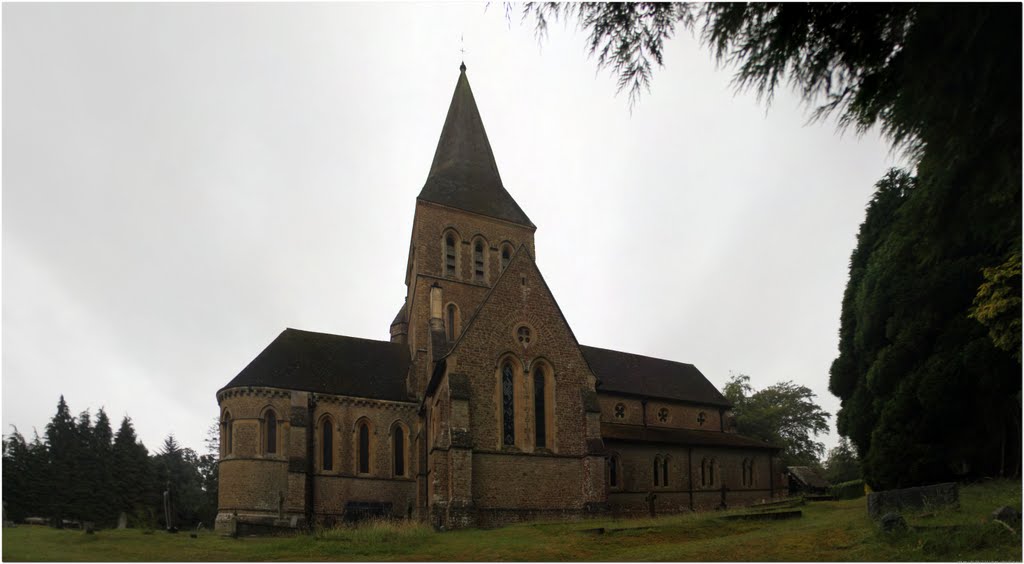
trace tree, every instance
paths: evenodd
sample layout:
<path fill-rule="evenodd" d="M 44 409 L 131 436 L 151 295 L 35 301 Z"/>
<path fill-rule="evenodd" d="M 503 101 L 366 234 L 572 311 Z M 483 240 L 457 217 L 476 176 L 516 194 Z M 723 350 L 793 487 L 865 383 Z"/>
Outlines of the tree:
<path fill-rule="evenodd" d="M 838 445 L 830 450 L 827 458 L 824 464 L 824 476 L 832 485 L 857 479 L 861 477 L 860 461 L 853 447 L 845 437 L 842 437 Z"/>
<path fill-rule="evenodd" d="M 117 512 L 123 512 L 132 517 L 133 524 L 155 525 L 154 515 L 150 516 L 157 504 L 156 497 L 156 479 L 146 447 L 138 441 L 130 418 L 125 415 L 115 436 L 112 451 L 113 466 L 117 469 L 114 478 L 116 493 L 114 501 Z"/>
<path fill-rule="evenodd" d="M 201 478 L 201 485 L 203 493 L 203 500 L 197 512 L 200 520 L 208 525 L 212 524 L 216 518 L 218 507 L 219 473 L 218 465 L 220 456 L 220 424 L 219 419 L 215 417 L 208 429 L 205 441 L 206 453 L 198 457 L 197 469 Z"/>
<path fill-rule="evenodd" d="M 830 390 L 844 401 L 836 422 L 840 433 L 849 437 L 863 457 L 864 477 L 873 488 L 890 488 L 962 478 L 998 475 L 1019 472 L 1020 418 L 1020 364 L 1015 355 L 998 347 L 987 328 L 970 317 L 987 264 L 1002 260 L 1005 242 L 995 241 L 970 223 L 994 213 L 991 201 L 981 196 L 980 186 L 940 180 L 943 165 L 927 154 L 919 166 L 917 178 L 894 170 L 878 183 L 850 261 L 850 277 L 843 300 L 838 356 L 830 369 Z M 936 208 L 951 211 L 956 206 L 967 214 L 935 217 Z"/>
<path fill-rule="evenodd" d="M 811 438 L 828 432 L 828 419 L 830 415 L 813 402 L 815 395 L 809 388 L 789 382 L 781 382 L 758 391 L 751 388 L 749 375 L 733 374 L 723 390 L 723 395 L 732 403 L 738 432 L 783 448 L 779 456 L 786 466 L 817 465 L 819 457 L 825 453 L 824 445 Z"/>
<path fill-rule="evenodd" d="M 25 517 L 46 515 L 46 478 L 48 474 L 48 456 L 46 447 L 37 434 L 31 443 L 27 443 L 15 426 L 13 432 L 3 440 L 3 501 L 9 518 L 15 521 L 22 521 Z"/>
<path fill-rule="evenodd" d="M 195 452 L 189 448 L 182 448 L 172 434 L 166 438 L 159 454 L 154 457 L 154 464 L 161 491 L 165 489 L 169 482 L 176 520 L 175 525 L 179 527 L 190 527 L 201 520 L 199 513 L 203 505 L 204 497 L 202 487 L 202 478 L 199 471 L 199 461 Z"/>
<path fill-rule="evenodd" d="M 46 427 L 48 450 L 49 487 L 45 503 L 57 527 L 62 527 L 64 519 L 74 510 L 73 501 L 67 494 L 73 489 L 78 449 L 77 433 L 75 423 L 71 416 L 67 404 L 61 394 L 56 413 Z"/>

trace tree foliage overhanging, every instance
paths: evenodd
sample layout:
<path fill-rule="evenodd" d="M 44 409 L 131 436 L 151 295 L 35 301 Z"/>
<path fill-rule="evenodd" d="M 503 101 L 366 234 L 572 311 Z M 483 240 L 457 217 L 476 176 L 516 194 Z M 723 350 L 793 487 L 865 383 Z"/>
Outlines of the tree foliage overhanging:
<path fill-rule="evenodd" d="M 61 396 L 55 415 L 47 425 L 44 439 L 37 435 L 30 443 L 16 429 L 3 439 L 3 501 L 7 517 L 17 522 L 29 517 L 43 517 L 60 527 L 66 522 L 92 522 L 102 528 L 116 525 L 121 512 L 126 514 L 130 525 L 148 528 L 165 525 L 162 494 L 169 481 L 174 501 L 176 527 L 191 526 L 201 522 L 211 527 L 217 510 L 216 439 L 207 440 L 211 453 L 200 456 L 190 449 L 180 447 L 172 436 L 168 437 L 159 453 L 151 456 L 144 445 L 138 441 L 130 417 L 124 417 L 117 432 L 112 432 L 109 418 L 101 407 L 94 423 L 88 411 L 82 412 L 77 419 L 72 418 L 67 403 Z M 216 434 L 216 424 L 210 432 Z"/>
<path fill-rule="evenodd" d="M 781 83 L 796 89 L 814 109 L 813 118 L 837 113 L 839 125 L 865 131 L 876 126 L 913 160 L 913 171 L 891 171 L 879 181 L 850 260 L 850 276 L 842 306 L 839 354 L 830 371 L 830 390 L 843 401 L 836 419 L 840 433 L 849 437 L 862 457 L 864 477 L 876 489 L 952 479 L 1020 473 L 1021 457 L 1021 4 L 570 4 L 530 3 L 523 8 L 523 19 L 533 17 L 541 35 L 551 19 L 573 19 L 590 32 L 590 52 L 619 76 L 619 89 L 629 91 L 631 102 L 650 85 L 653 64 L 662 64 L 662 45 L 678 28 L 697 31 L 720 63 L 737 68 L 733 80 L 738 89 L 751 88 L 768 101 Z"/>

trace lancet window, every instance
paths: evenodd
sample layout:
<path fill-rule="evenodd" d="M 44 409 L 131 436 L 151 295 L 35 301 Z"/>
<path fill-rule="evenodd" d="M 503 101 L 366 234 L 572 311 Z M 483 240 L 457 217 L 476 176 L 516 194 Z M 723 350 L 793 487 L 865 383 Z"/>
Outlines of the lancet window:
<path fill-rule="evenodd" d="M 326 417 L 322 420 L 321 427 L 321 464 L 322 470 L 327 471 L 333 470 L 333 455 L 334 451 L 333 436 L 333 425 L 330 417 Z"/>
<path fill-rule="evenodd" d="M 277 421 L 276 414 L 273 409 L 269 409 L 265 412 L 264 419 L 264 426 L 265 448 L 264 452 L 267 454 L 273 454 L 277 453 Z"/>
<path fill-rule="evenodd" d="M 514 401 L 514 377 L 513 368 L 511 362 L 505 362 L 502 368 L 501 379 L 502 415 L 502 444 L 508 446 L 515 446 L 515 424 Z"/>

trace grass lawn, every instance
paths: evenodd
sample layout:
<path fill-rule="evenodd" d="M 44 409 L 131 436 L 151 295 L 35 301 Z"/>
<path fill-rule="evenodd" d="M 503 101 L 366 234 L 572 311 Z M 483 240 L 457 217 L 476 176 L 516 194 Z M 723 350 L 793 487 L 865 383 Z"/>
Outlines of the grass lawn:
<path fill-rule="evenodd" d="M 2 558 L 8 561 L 270 561 L 343 560 L 470 561 L 698 561 L 1022 561 L 1021 536 L 988 519 L 991 512 L 1001 504 L 1021 508 L 1021 482 L 995 481 L 961 488 L 961 508 L 905 515 L 912 529 L 903 533 L 879 533 L 867 516 L 865 499 L 804 504 L 802 518 L 782 521 L 726 521 L 721 512 L 674 516 L 655 519 L 597 520 L 573 523 L 526 524 L 491 530 L 472 530 L 437 533 L 422 525 L 408 523 L 388 524 L 277 537 L 224 538 L 208 532 L 191 539 L 190 534 L 144 533 L 138 530 L 100 531 L 94 534 L 24 525 L 3 530 Z M 605 535 L 585 531 L 605 526 Z"/>

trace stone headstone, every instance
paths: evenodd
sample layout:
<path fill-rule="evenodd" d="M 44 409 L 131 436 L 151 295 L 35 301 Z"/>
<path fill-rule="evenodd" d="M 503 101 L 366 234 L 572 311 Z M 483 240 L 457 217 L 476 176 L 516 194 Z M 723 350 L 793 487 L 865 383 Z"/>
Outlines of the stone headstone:
<path fill-rule="evenodd" d="M 1002 506 L 994 511 L 991 516 L 993 520 L 998 520 L 1011 526 L 1018 526 L 1021 522 L 1021 512 L 1012 507 L 1006 506 Z"/>
<path fill-rule="evenodd" d="M 893 512 L 888 512 L 879 519 L 879 526 L 883 532 L 893 532 L 902 531 L 907 529 L 907 525 L 903 517 L 899 513 Z"/>
<path fill-rule="evenodd" d="M 121 512 L 118 519 L 117 525 L 117 529 L 127 529 L 127 515 L 125 512 Z"/>
<path fill-rule="evenodd" d="M 959 507 L 959 495 L 957 483 L 943 483 L 934 485 L 868 493 L 867 504 L 869 516 L 875 520 L 890 512 L 903 512 L 909 510 L 920 511 L 943 507 Z"/>

